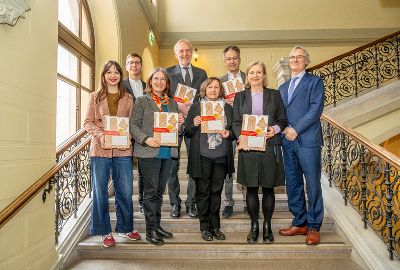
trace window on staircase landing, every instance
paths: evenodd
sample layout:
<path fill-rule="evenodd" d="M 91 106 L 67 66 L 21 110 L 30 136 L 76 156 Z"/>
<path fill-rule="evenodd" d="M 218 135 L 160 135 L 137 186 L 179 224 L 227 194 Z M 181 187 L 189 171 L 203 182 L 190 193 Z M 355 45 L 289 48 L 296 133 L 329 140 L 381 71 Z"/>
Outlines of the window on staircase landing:
<path fill-rule="evenodd" d="M 57 71 L 58 75 L 57 84 L 57 105 L 56 128 L 56 142 L 57 146 L 66 140 L 82 127 L 86 112 L 86 108 L 90 92 L 94 91 L 95 58 L 94 43 L 94 35 L 93 26 L 88 5 L 86 0 L 58 0 L 58 17 L 59 21 L 58 32 L 58 54 Z"/>

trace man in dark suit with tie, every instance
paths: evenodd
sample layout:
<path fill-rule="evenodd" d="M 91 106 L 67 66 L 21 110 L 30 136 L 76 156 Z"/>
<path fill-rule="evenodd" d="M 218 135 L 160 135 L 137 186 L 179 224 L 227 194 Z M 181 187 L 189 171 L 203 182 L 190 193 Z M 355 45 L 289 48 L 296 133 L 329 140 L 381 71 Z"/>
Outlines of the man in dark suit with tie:
<path fill-rule="evenodd" d="M 128 92 L 133 96 L 133 102 L 135 102 L 137 98 L 145 94 L 146 84 L 145 82 L 141 80 L 141 74 L 143 70 L 142 59 L 140 55 L 136 53 L 130 53 L 126 59 L 126 70 L 129 75 L 127 79 L 123 80 L 123 83 Z M 138 162 L 138 177 L 139 207 L 139 212 L 143 214 L 143 180 L 141 171 Z"/>
<path fill-rule="evenodd" d="M 170 82 L 169 96 L 173 99 L 178 83 L 197 89 L 194 101 L 198 101 L 199 99 L 200 85 L 207 77 L 205 70 L 194 66 L 191 63 L 193 49 L 190 40 L 182 39 L 175 44 L 174 49 L 175 56 L 179 63 L 166 69 Z M 170 215 L 174 218 L 180 217 L 181 204 L 181 200 L 179 196 L 180 191 L 180 187 L 178 175 L 179 165 L 179 159 L 172 159 L 171 174 L 168 183 L 168 189 L 171 206 L 172 207 Z M 189 180 L 187 190 L 186 210 L 191 218 L 198 218 L 198 213 L 195 198 L 195 194 L 196 188 L 194 179 L 189 176 Z M 186 117 L 190 106 L 190 103 L 183 104 L 179 103 L 178 106 L 180 112 Z M 185 137 L 185 141 L 187 152 L 189 148 L 190 140 Z M 179 136 L 179 151 L 182 143 L 183 136 Z"/>
<path fill-rule="evenodd" d="M 289 228 L 282 229 L 278 232 L 283 236 L 302 235 L 307 235 L 306 240 L 306 244 L 311 245 L 315 245 L 319 244 L 320 238 L 319 231 L 322 224 L 324 213 L 321 185 L 321 148 L 323 144 L 322 132 L 320 120 L 324 105 L 324 88 L 323 81 L 317 76 L 309 74 L 305 70 L 310 61 L 309 55 L 306 49 L 297 45 L 289 54 L 290 66 L 292 72 L 292 76 L 291 80 L 281 85 L 279 89 L 287 114 L 288 122 L 289 126 L 283 131 L 285 138 L 283 139 L 286 186 L 288 198 L 289 209 L 294 216 L 292 224 Z M 308 198 L 308 207 L 306 207 L 306 200 L 304 190 L 304 183 L 303 176 L 305 180 Z"/>
<path fill-rule="evenodd" d="M 224 61 L 227 69 L 227 73 L 220 78 L 221 82 L 225 82 L 237 78 L 241 78 L 244 85 L 246 78 L 246 74 L 240 70 L 241 57 L 240 56 L 240 47 L 230 45 L 223 50 L 224 57 Z M 232 215 L 235 202 L 233 198 L 233 179 L 232 175 L 227 175 L 225 179 L 225 201 L 224 199 L 225 206 L 222 212 L 222 216 L 225 218 L 229 218 Z M 225 100 L 225 102 L 232 106 L 233 106 L 234 97 Z M 245 187 L 242 187 L 243 201 L 246 202 L 245 193 L 246 195 Z M 233 143 L 233 151 L 235 154 L 236 144 L 236 140 L 231 143 Z M 247 212 L 247 207 L 245 206 L 243 211 Z"/>

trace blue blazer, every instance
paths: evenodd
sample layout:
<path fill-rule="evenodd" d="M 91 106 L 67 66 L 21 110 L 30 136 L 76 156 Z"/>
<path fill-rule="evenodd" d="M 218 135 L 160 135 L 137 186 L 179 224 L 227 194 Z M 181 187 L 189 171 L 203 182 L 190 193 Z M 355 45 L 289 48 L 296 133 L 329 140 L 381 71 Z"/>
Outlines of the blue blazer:
<path fill-rule="evenodd" d="M 291 127 L 295 129 L 298 135 L 297 139 L 301 146 L 310 147 L 322 146 L 323 142 L 322 131 L 320 121 L 324 106 L 324 87 L 323 82 L 320 77 L 306 73 L 305 74 L 295 89 L 290 102 L 288 104 L 288 90 L 290 81 L 286 82 L 279 87 L 279 91 L 281 95 L 287 115 L 288 123 Z M 285 144 L 288 140 L 284 139 L 282 144 Z"/>

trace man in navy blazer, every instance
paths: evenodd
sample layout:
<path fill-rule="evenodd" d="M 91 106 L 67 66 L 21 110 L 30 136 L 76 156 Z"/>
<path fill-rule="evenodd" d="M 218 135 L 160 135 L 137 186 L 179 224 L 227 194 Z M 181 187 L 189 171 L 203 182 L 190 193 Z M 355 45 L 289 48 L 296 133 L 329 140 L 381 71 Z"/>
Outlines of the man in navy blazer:
<path fill-rule="evenodd" d="M 309 55 L 306 49 L 297 45 L 289 54 L 290 66 L 292 72 L 292 76 L 291 80 L 281 85 L 279 89 L 287 113 L 288 123 L 288 127 L 283 131 L 284 137 L 283 141 L 286 187 L 288 199 L 289 209 L 294 216 L 291 227 L 279 230 L 280 234 L 285 236 L 300 235 L 307 235 L 306 244 L 311 245 L 319 244 L 320 237 L 319 232 L 323 220 L 324 212 L 321 185 L 321 148 L 323 144 L 322 132 L 320 120 L 324 105 L 324 88 L 323 81 L 319 77 L 309 74 L 305 70 L 310 61 Z M 304 190 L 304 176 L 308 198 L 308 209 L 306 206 L 306 200 Z"/>
<path fill-rule="evenodd" d="M 173 99 L 178 83 L 197 89 L 196 96 L 195 94 L 194 102 L 199 100 L 200 90 L 200 86 L 203 81 L 207 79 L 207 75 L 204 69 L 196 67 L 191 64 L 193 46 L 190 41 L 186 39 L 181 39 L 175 44 L 174 49 L 175 56 L 179 63 L 166 69 L 170 82 L 169 96 Z M 181 200 L 179 195 L 180 191 L 180 185 L 178 176 L 179 164 L 180 166 L 179 159 L 172 158 L 171 173 L 168 183 L 168 189 L 170 202 L 172 207 L 170 214 L 172 218 L 179 218 L 181 209 Z M 193 178 L 189 177 L 188 185 L 187 189 L 186 210 L 191 218 L 197 218 L 198 214 L 195 196 L 196 186 Z M 191 102 L 184 104 L 179 103 L 178 106 L 179 111 L 180 111 L 186 119 Z M 187 151 L 189 151 L 190 145 L 190 138 L 184 137 Z M 183 136 L 179 136 L 179 152 L 182 142 Z"/>
<path fill-rule="evenodd" d="M 134 104 L 138 97 L 145 95 L 146 83 L 141 80 L 141 75 L 143 70 L 142 59 L 140 55 L 136 53 L 129 53 L 126 59 L 126 64 L 125 68 L 128 73 L 128 79 L 123 80 L 123 84 L 127 91 L 132 95 Z M 142 215 L 144 213 L 143 206 L 143 199 L 144 193 L 143 179 L 141 171 L 138 162 L 138 183 L 139 199 L 138 203 L 139 207 L 139 211 Z M 132 140 L 132 145 L 134 145 L 133 138 Z"/>

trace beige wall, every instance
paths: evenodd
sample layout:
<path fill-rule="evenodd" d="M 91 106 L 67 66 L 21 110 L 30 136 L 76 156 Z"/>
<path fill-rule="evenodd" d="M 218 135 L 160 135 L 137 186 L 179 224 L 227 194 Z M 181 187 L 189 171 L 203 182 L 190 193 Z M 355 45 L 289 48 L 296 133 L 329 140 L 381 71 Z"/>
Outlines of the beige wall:
<path fill-rule="evenodd" d="M 41 1 L 30 1 L 31 9 L 26 15 L 26 19 L 19 19 L 17 26 L 0 25 L 0 56 L 2 64 L 0 66 L 0 173 L 1 177 L 0 202 L 1 210 L 48 170 L 55 162 L 55 125 L 56 103 L 57 53 L 57 1 L 49 0 Z M 56 255 L 54 245 L 54 200 L 49 198 L 44 205 L 41 200 L 41 192 L 20 212 L 8 223 L 0 228 L 0 269 L 49 269 L 56 261 Z M 54 198 L 54 193 L 49 196 Z"/>
<path fill-rule="evenodd" d="M 125 64 L 126 56 L 130 53 L 135 51 L 142 56 L 146 47 L 151 54 L 154 65 L 158 66 L 158 46 L 156 43 L 151 47 L 148 36 L 149 32 L 149 28 L 138 1 L 128 0 L 88 0 L 89 6 L 91 13 L 95 30 L 96 68 L 96 88 L 99 81 L 99 75 L 105 62 L 109 60 L 115 60 L 119 62 L 125 72 Z M 143 66 L 152 65 L 152 63 L 147 63 L 144 61 Z M 126 71 L 124 76 L 127 76 Z"/>
<path fill-rule="evenodd" d="M 158 1 L 160 7 L 159 16 L 159 26 L 161 32 L 186 32 L 209 31 L 235 31 L 258 30 L 284 30 L 307 29 L 343 29 L 366 28 L 395 28 L 400 26 L 400 2 L 384 0 L 341 0 L 329 1 L 311 0 L 295 3 L 291 0 L 282 0 L 278 1 L 268 0 L 261 1 L 257 0 L 207 0 L 197 1 L 175 0 Z M 182 8 L 193 11 L 191 12 L 182 12 Z"/>
<path fill-rule="evenodd" d="M 242 61 L 241 66 L 241 70 L 245 72 L 247 64 L 256 60 L 263 60 L 267 67 L 268 81 L 268 87 L 277 88 L 276 76 L 272 70 L 273 67 L 280 58 L 284 56 L 288 56 L 288 54 L 292 48 L 292 46 L 288 47 L 269 47 L 259 48 L 241 47 L 241 54 Z M 225 47 L 215 48 L 204 48 L 198 47 L 199 58 L 197 62 L 192 61 L 193 65 L 203 68 L 207 71 L 208 76 L 221 76 L 227 72 L 223 60 L 223 56 L 222 52 Z M 355 47 L 350 45 L 344 46 L 321 46 L 316 45 L 308 47 L 312 62 L 310 66 L 318 64 L 342 53 L 349 51 Z M 177 64 L 177 62 L 172 49 L 160 49 L 159 55 L 160 57 L 159 61 L 161 66 L 166 67 Z"/>
<path fill-rule="evenodd" d="M 121 65 L 125 65 L 126 56 L 131 52 L 135 52 L 143 57 L 144 52 L 146 47 L 148 49 L 145 56 L 146 56 L 143 60 L 144 71 L 142 76 L 145 81 L 147 77 L 148 70 L 153 68 L 152 65 L 157 66 L 158 64 L 158 46 L 156 42 L 152 46 L 149 41 L 149 26 L 147 22 L 140 6 L 139 1 L 125 0 L 116 0 L 120 23 L 119 25 L 121 29 L 121 45 L 122 43 L 120 61 Z M 149 55 L 151 55 L 152 61 L 147 61 Z M 155 15 L 156 11 L 151 8 L 151 12 Z"/>
<path fill-rule="evenodd" d="M 97 87 L 99 82 L 98 78 L 105 62 L 112 60 L 119 61 L 120 49 L 121 45 L 120 38 L 120 32 L 118 22 L 118 15 L 114 0 L 88 0 L 89 7 L 91 14 L 94 28 L 95 44 L 96 69 L 95 74 L 95 90 Z"/>

